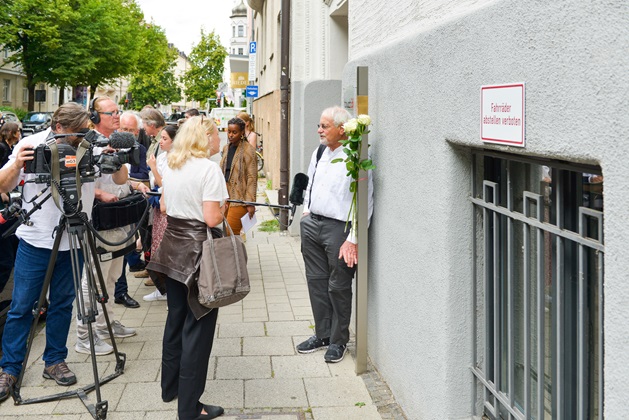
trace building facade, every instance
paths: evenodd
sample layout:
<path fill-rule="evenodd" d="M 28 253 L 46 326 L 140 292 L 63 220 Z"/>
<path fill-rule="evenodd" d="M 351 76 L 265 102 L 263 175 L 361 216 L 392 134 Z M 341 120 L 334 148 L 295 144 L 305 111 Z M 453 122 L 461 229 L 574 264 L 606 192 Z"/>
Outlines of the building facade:
<path fill-rule="evenodd" d="M 2 89 L 0 105 L 6 107 L 27 110 L 28 108 L 29 95 L 26 78 L 20 67 L 6 60 L 14 53 L 5 48 L 0 51 L 0 85 Z M 34 106 L 34 111 L 51 112 L 55 110 L 59 105 L 60 95 L 59 88 L 43 83 L 38 83 L 35 89 L 36 96 Z M 67 88 L 63 93 L 66 96 L 63 98 L 64 102 L 68 101 L 72 99 L 72 89 Z"/>
<path fill-rule="evenodd" d="M 248 83 L 248 78 L 249 56 L 248 52 L 249 40 L 251 36 L 251 29 L 249 17 L 250 9 L 241 0 L 239 4 L 232 9 L 232 13 L 230 17 L 231 23 L 231 36 L 228 51 L 229 55 L 230 81 L 229 87 L 230 89 L 229 95 L 235 107 L 243 107 L 245 100 L 245 90 Z"/>
<path fill-rule="evenodd" d="M 304 172 L 318 141 L 316 126 L 322 108 L 339 103 L 356 114 L 357 66 L 368 67 L 368 111 L 374 121 L 369 136 L 374 164 L 375 206 L 369 236 L 368 354 L 410 419 L 520 418 L 628 418 L 629 370 L 629 248 L 629 216 L 627 87 L 629 83 L 628 3 L 619 0 L 601 3 L 573 0 L 561 2 L 520 2 L 512 0 L 410 1 L 334 0 L 310 1 L 291 1 L 291 173 Z M 279 107 L 277 61 L 280 1 L 248 1 L 257 14 L 258 65 L 261 109 Z M 486 111 L 487 89 L 519 86 L 521 144 L 485 135 L 487 112 L 505 112 L 511 97 L 500 96 Z"/>
<path fill-rule="evenodd" d="M 166 109 L 165 112 L 170 113 L 170 112 L 181 111 L 192 108 L 199 108 L 200 106 L 199 102 L 192 100 L 186 96 L 184 86 L 181 80 L 190 67 L 190 64 L 187 55 L 182 51 L 178 49 L 178 53 L 173 71 L 176 80 L 181 90 L 181 100 L 175 103 L 170 104 L 166 104 L 167 108 L 169 105 L 171 109 Z M 173 44 L 172 48 L 175 48 Z"/>
<path fill-rule="evenodd" d="M 265 169 L 265 175 L 272 185 L 272 189 L 280 189 L 280 96 L 280 34 L 281 12 L 281 0 L 271 0 L 261 1 L 248 1 L 248 5 L 253 9 L 253 16 L 254 22 L 251 39 L 257 43 L 256 62 L 256 79 L 250 81 L 257 85 L 259 90 L 259 97 L 253 101 L 253 112 L 256 129 L 264 143 Z"/>

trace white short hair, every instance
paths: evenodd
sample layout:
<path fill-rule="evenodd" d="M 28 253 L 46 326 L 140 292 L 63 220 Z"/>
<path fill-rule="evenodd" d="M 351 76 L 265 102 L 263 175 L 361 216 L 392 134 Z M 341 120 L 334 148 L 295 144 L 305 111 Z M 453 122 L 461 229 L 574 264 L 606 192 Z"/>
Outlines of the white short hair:
<path fill-rule="evenodd" d="M 142 119 L 137 111 L 124 111 L 121 116 L 121 118 L 127 115 L 131 115 L 134 116 L 137 122 L 137 126 L 138 130 L 143 128 L 143 123 Z"/>

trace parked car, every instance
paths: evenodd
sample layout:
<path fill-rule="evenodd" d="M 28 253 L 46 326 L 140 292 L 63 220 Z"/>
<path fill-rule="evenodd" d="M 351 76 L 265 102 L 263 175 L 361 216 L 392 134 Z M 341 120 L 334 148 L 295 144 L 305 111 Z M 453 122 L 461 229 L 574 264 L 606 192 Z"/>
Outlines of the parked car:
<path fill-rule="evenodd" d="M 24 136 L 28 136 L 47 129 L 51 126 L 53 112 L 29 112 L 22 121 L 23 126 L 22 131 Z"/>
<path fill-rule="evenodd" d="M 238 113 L 239 113 L 245 110 L 245 108 L 239 107 L 225 107 L 223 108 L 213 108 L 210 112 L 209 117 L 214 119 L 217 126 L 219 130 L 224 131 L 227 129 L 227 124 L 230 119 L 236 117 Z"/>
<path fill-rule="evenodd" d="M 4 118 L 5 122 L 11 122 L 16 123 L 19 127 L 20 131 L 22 131 L 22 123 L 19 119 L 16 114 L 10 111 L 0 111 Z"/>
<path fill-rule="evenodd" d="M 169 115 L 169 117 L 165 119 L 166 124 L 171 125 L 177 125 L 179 120 L 183 118 L 185 118 L 185 114 L 182 112 L 174 112 Z"/>

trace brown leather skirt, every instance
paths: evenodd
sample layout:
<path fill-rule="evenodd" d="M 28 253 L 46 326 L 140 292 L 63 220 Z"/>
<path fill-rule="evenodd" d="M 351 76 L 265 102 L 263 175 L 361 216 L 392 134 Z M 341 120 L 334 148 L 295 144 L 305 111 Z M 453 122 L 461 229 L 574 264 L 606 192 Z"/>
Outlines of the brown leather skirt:
<path fill-rule="evenodd" d="M 160 292 L 165 293 L 165 281 L 167 277 L 185 284 L 188 290 L 188 303 L 197 320 L 212 310 L 203 306 L 198 301 L 198 290 L 197 283 L 199 270 L 198 266 L 202 253 L 203 243 L 207 238 L 208 227 L 204 222 L 175 218 L 167 215 L 167 227 L 160 245 L 146 268 L 154 274 L 153 278 Z M 222 237 L 220 230 L 212 228 L 212 237 Z"/>

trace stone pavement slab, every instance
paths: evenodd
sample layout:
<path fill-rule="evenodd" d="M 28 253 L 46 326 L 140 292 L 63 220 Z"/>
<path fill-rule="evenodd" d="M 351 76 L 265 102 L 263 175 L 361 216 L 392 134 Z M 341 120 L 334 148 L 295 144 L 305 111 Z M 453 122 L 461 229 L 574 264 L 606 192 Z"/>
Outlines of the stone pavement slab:
<path fill-rule="evenodd" d="M 258 379 L 245 381 L 245 407 L 249 408 L 264 407 L 304 407 L 308 406 L 308 400 L 302 379 L 292 379 L 274 378 L 272 379 Z"/>
<path fill-rule="evenodd" d="M 220 309 L 217 328 L 202 400 L 208 403 L 220 405 L 227 409 L 222 419 L 289 420 L 367 420 L 385 418 L 405 419 L 390 391 L 374 369 L 363 375 L 355 376 L 354 345 L 350 340 L 348 353 L 341 363 L 328 364 L 323 361 L 324 350 L 304 355 L 296 353 L 295 346 L 312 335 L 314 326 L 298 239 L 276 232 L 255 232 L 248 235 L 246 243 L 249 257 L 252 291 L 243 301 Z M 115 420 L 158 419 L 177 419 L 177 402 L 164 403 L 161 399 L 160 374 L 163 330 L 167 315 L 166 302 L 143 302 L 142 297 L 155 289 L 144 285 L 143 280 L 128 274 L 129 293 L 142 307 L 133 309 L 114 304 L 114 315 L 126 325 L 137 329 L 137 335 L 117 341 L 118 349 L 128 355 L 124 374 L 101 387 L 102 399 L 108 401 L 109 409 L 107 418 Z M 64 400 L 17 406 L 9 399 L 0 405 L 0 419 L 38 419 L 89 420 L 91 416 L 78 397 Z M 41 357 L 45 346 L 44 329 L 35 338 L 21 393 L 24 398 L 39 397 L 68 390 L 40 377 L 44 366 Z M 90 356 L 74 352 L 76 333 L 74 322 L 68 338 L 68 363 L 79 379 L 79 383 L 69 389 L 82 388 L 93 381 Z M 97 357 L 99 374 L 103 377 L 114 371 L 115 358 L 111 355 Z M 271 212 L 264 208 L 258 212 L 258 221 L 272 219 Z M 97 398 L 94 391 L 87 394 L 93 403 Z"/>

